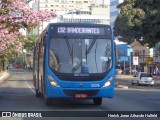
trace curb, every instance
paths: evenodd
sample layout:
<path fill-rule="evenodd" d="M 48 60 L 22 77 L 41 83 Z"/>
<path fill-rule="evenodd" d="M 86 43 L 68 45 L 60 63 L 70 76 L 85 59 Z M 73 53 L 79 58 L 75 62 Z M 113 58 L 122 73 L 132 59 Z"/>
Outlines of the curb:
<path fill-rule="evenodd" d="M 128 89 L 128 86 L 121 85 L 117 85 L 116 88 L 119 88 Z"/>
<path fill-rule="evenodd" d="M 116 81 L 115 84 L 115 88 L 128 89 L 128 86 L 124 85 L 122 85 L 118 84 L 118 81 Z"/>

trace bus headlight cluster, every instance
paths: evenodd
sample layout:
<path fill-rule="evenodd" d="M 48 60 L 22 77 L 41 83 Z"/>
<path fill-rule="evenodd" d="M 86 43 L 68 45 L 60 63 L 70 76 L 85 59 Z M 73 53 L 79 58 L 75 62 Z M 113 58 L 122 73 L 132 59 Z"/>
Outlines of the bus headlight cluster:
<path fill-rule="evenodd" d="M 115 77 L 116 76 L 114 76 L 110 77 L 110 78 L 103 86 L 103 87 L 107 87 L 111 85 L 112 81 Z"/>
<path fill-rule="evenodd" d="M 58 87 L 59 87 L 58 83 L 56 82 L 52 76 L 48 75 L 48 79 L 51 84 L 52 85 Z"/>

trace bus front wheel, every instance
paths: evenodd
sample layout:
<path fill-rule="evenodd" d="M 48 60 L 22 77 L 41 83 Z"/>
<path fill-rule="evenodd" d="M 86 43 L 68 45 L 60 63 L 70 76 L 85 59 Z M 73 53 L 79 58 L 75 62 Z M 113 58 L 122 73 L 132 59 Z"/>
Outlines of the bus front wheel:
<path fill-rule="evenodd" d="M 93 101 L 94 105 L 101 105 L 102 103 L 102 98 L 93 98 Z"/>

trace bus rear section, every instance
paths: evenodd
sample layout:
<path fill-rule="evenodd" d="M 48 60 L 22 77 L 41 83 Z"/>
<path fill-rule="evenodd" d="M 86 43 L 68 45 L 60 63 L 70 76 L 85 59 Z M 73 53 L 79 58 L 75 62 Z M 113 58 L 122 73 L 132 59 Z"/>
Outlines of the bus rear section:
<path fill-rule="evenodd" d="M 112 32 L 110 26 L 97 24 L 86 24 L 59 23 L 55 24 L 50 24 L 48 27 L 47 35 L 45 38 L 44 62 L 43 68 L 44 68 L 42 84 L 39 86 L 43 89 L 39 91 L 43 94 L 46 104 L 50 104 L 50 100 L 53 98 L 66 98 L 89 99 L 93 99 L 94 105 L 100 105 L 102 102 L 102 98 L 112 98 L 114 95 L 115 66 L 115 56 L 114 45 L 112 37 Z"/>

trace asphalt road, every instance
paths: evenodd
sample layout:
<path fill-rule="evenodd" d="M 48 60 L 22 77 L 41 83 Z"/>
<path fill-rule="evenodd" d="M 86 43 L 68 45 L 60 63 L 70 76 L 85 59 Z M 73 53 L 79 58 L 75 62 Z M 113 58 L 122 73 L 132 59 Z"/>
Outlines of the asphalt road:
<path fill-rule="evenodd" d="M 58 116 L 53 118 L 60 120 L 65 119 L 83 119 L 81 118 L 88 120 L 102 119 L 106 120 L 108 118 L 104 117 L 99 117 L 101 118 L 95 117 L 73 117 L 71 113 L 71 117 L 59 117 L 62 116 L 66 113 L 64 112 L 61 113 L 57 111 L 72 111 L 74 111 L 72 112 L 79 115 L 79 116 L 86 111 L 86 114 L 93 114 L 91 113 L 87 113 L 87 111 L 96 111 L 92 113 L 95 115 L 93 116 L 99 115 L 98 111 L 106 112 L 106 116 L 108 115 L 107 112 L 113 111 L 113 113 L 118 111 L 122 111 L 123 113 L 129 111 L 160 111 L 160 89 L 155 88 L 151 86 L 149 90 L 147 86 L 141 86 L 141 88 L 133 87 L 132 87 L 128 89 L 123 89 L 115 88 L 115 94 L 114 98 L 110 99 L 103 99 L 103 102 L 101 106 L 94 106 L 92 100 L 72 100 L 62 99 L 64 100 L 58 99 L 53 101 L 53 105 L 51 106 L 47 106 L 44 104 L 44 100 L 40 98 L 36 98 L 32 80 L 32 73 L 28 71 L 22 70 L 12 70 L 14 71 L 10 71 L 10 75 L 4 82 L 0 84 L 0 111 L 49 111 L 56 111 Z M 27 118 L 11 118 L 13 119 L 26 120 Z M 53 119 L 47 116 L 46 120 L 51 119 Z M 136 120 L 138 118 L 131 118 Z M 111 119 L 115 119 L 115 116 L 114 118 Z"/>

